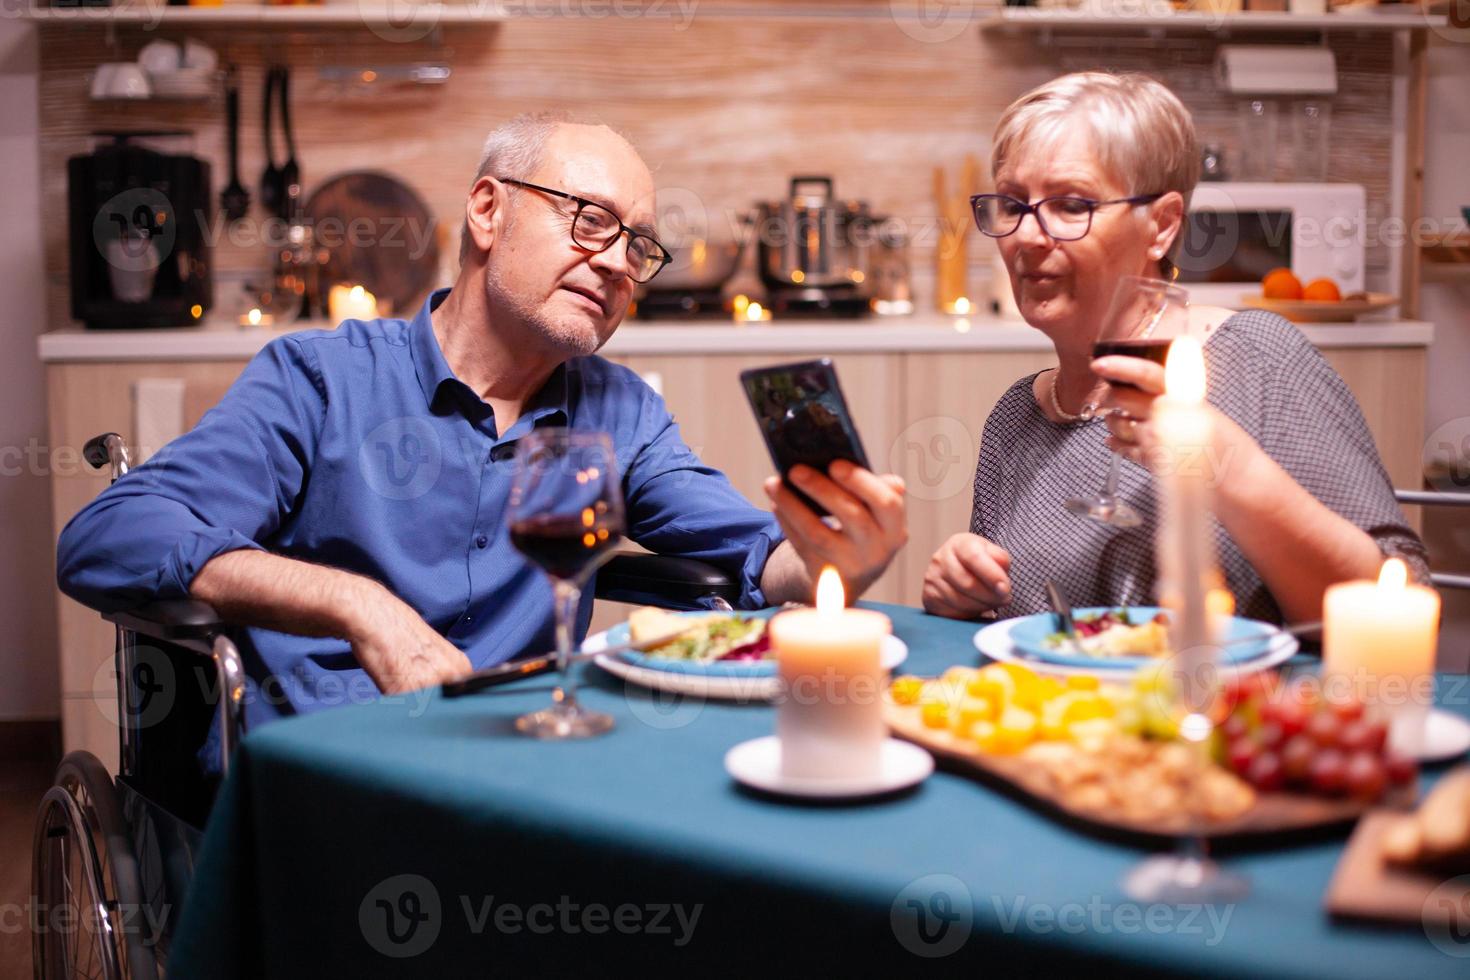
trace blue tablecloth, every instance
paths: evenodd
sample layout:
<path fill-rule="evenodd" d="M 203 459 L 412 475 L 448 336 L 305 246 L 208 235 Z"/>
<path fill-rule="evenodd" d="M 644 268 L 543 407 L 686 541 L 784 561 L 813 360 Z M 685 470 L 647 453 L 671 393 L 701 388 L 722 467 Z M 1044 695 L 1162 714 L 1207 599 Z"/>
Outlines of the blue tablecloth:
<path fill-rule="evenodd" d="M 1117 882 L 1145 852 L 1087 836 L 963 776 L 939 772 L 911 794 L 865 804 L 799 806 L 745 793 L 723 771 L 723 754 L 740 741 L 772 732 L 774 710 L 767 706 L 665 701 L 588 666 L 582 678 L 585 703 L 616 715 L 617 730 L 601 739 L 564 743 L 534 741 L 513 732 L 514 717 L 547 701 L 552 683 L 543 677 L 459 700 L 404 698 L 339 709 L 269 725 L 246 738 L 215 808 L 170 962 L 176 977 L 556 975 L 680 969 L 719 973 L 871 974 L 936 966 L 977 976 L 1050 976 L 1067 973 L 1277 977 L 1465 977 L 1470 964 L 1435 947 L 1418 928 L 1383 929 L 1332 922 L 1321 909 L 1324 895 L 1344 838 L 1232 855 L 1226 863 L 1252 881 L 1248 900 L 1202 910 L 1139 906 L 1122 895 Z M 933 675 L 952 663 L 976 663 L 972 625 L 937 619 L 911 609 L 880 605 L 911 649 L 905 671 Z M 1458 710 L 1467 713 L 1465 691 L 1456 686 Z"/>

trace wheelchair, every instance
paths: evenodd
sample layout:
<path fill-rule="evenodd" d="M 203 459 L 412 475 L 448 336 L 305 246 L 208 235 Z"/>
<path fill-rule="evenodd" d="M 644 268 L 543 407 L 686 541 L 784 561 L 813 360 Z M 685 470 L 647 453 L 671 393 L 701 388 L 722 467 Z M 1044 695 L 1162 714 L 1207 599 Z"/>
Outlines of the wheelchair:
<path fill-rule="evenodd" d="M 184 900 L 220 776 L 208 776 L 196 758 L 214 720 L 218 718 L 218 773 L 227 774 L 233 751 L 244 730 L 245 671 L 229 628 L 207 604 L 191 600 L 166 600 L 127 612 L 103 615 L 116 626 L 115 665 L 118 680 L 119 770 L 115 780 L 95 755 L 80 750 L 65 755 L 41 804 L 34 835 L 32 877 L 33 916 L 67 908 L 75 920 L 66 929 L 33 928 L 34 975 L 40 980 L 68 977 L 155 980 L 165 972 L 173 927 Z M 621 551 L 597 572 L 596 599 L 681 609 L 730 609 L 741 590 L 721 569 L 697 560 Z M 86 443 L 83 456 L 97 470 L 110 465 L 114 482 L 128 472 L 129 456 L 121 435 L 105 432 Z"/>

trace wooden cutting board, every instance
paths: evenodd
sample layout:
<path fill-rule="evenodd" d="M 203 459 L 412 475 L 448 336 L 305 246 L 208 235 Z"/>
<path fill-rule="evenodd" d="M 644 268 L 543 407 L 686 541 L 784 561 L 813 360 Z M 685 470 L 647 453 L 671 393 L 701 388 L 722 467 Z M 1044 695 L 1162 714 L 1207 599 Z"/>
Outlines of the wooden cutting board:
<path fill-rule="evenodd" d="M 1459 876 L 1407 868 L 1387 863 L 1382 856 L 1382 841 L 1393 821 L 1403 815 L 1389 810 L 1375 810 L 1362 816 L 1339 862 L 1325 897 L 1326 910 L 1335 916 L 1380 922 L 1411 924 L 1427 928 L 1470 930 L 1470 875 Z"/>
<path fill-rule="evenodd" d="M 1055 790 L 1048 775 L 1021 756 L 991 755 L 979 752 L 974 745 L 945 730 L 929 728 L 922 723 L 918 706 L 901 706 L 885 700 L 885 718 L 893 734 L 928 749 L 943 768 L 976 776 L 983 782 L 1011 793 L 1051 816 L 1082 829 L 1107 837 L 1154 842 L 1181 837 L 1190 832 L 1188 816 L 1179 812 L 1157 822 L 1144 822 L 1125 814 L 1080 808 Z M 1207 822 L 1203 833 L 1212 840 L 1263 843 L 1274 837 L 1286 840 L 1340 828 L 1358 819 L 1371 806 L 1347 799 L 1334 799 L 1296 793 L 1259 793 L 1254 807 L 1235 819 Z M 1418 798 L 1415 784 L 1396 788 L 1376 805 L 1409 806 Z"/>

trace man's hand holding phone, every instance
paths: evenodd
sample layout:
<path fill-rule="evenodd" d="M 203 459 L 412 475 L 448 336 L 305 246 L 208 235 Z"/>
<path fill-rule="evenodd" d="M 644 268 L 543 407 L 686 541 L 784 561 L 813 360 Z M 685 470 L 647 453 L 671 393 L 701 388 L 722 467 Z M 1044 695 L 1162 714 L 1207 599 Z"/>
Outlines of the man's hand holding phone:
<path fill-rule="evenodd" d="M 767 479 L 764 487 L 773 504 L 773 512 L 789 542 L 803 562 L 813 582 L 824 565 L 834 565 L 842 578 L 849 597 L 857 597 L 875 582 L 908 539 L 903 479 L 891 473 L 879 476 L 847 460 L 835 460 L 825 475 L 806 465 L 792 466 L 787 475 L 796 487 L 827 510 L 834 519 L 835 528 L 818 516 L 775 475 Z"/>

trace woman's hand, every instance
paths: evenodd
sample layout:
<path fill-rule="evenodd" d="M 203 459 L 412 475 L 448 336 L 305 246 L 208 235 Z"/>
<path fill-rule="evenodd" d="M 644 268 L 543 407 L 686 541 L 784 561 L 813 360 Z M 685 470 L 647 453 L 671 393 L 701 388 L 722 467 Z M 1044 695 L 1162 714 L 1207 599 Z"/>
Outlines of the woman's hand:
<path fill-rule="evenodd" d="M 925 574 L 922 597 L 925 610 L 932 614 L 958 619 L 973 619 L 1008 603 L 1012 597 L 1009 576 L 1010 556 L 1004 548 L 974 533 L 960 533 L 949 538 L 932 557 Z"/>
<path fill-rule="evenodd" d="M 1096 359 L 1090 364 L 1093 373 L 1110 383 L 1100 408 L 1109 412 L 1105 422 L 1111 435 L 1107 443 L 1109 448 L 1132 461 L 1146 466 L 1156 443 L 1150 422 L 1154 399 L 1164 393 L 1164 370 L 1162 366 L 1141 358 L 1114 355 Z"/>

